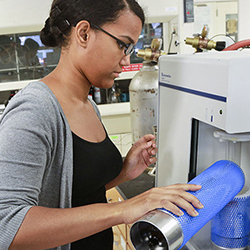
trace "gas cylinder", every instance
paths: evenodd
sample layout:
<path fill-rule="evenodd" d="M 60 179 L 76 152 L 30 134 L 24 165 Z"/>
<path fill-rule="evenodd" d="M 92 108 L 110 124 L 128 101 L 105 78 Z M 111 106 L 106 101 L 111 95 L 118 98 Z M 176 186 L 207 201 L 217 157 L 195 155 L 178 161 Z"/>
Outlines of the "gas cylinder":
<path fill-rule="evenodd" d="M 161 55 L 166 54 L 164 51 L 160 50 L 162 45 L 162 40 L 158 38 L 152 39 L 151 47 L 144 50 L 138 50 L 137 56 L 144 59 L 143 65 L 139 72 L 137 72 L 131 81 L 129 86 L 131 117 L 132 141 L 134 143 L 143 136 L 147 134 L 157 134 L 157 113 L 158 79 L 158 60 Z"/>
<path fill-rule="evenodd" d="M 157 106 L 158 84 L 158 68 L 157 63 L 150 61 L 144 61 L 142 67 L 139 72 L 137 72 L 131 81 L 129 87 L 131 113 L 132 143 L 134 143 L 139 139 L 146 134 L 155 134 L 154 130 L 157 125 Z"/>

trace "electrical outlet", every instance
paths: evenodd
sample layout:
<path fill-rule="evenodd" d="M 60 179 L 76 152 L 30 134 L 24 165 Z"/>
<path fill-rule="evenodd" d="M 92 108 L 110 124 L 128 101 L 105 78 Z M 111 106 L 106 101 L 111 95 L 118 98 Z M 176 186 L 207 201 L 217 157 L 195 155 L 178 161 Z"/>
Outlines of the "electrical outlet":
<path fill-rule="evenodd" d="M 179 40 L 178 29 L 178 23 L 170 23 L 170 41 L 169 41 L 170 43 L 168 49 L 168 53 L 175 54 L 180 52 L 180 48 L 179 44 L 180 44 Z"/>
<path fill-rule="evenodd" d="M 172 23 L 171 26 L 171 34 L 173 32 L 178 35 L 178 24 L 176 23 Z"/>

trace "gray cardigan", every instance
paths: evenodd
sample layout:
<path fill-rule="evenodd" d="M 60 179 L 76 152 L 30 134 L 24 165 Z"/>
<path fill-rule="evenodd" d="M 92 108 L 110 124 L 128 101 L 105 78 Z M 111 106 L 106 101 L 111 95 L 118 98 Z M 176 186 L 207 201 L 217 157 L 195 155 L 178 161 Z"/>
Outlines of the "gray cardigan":
<path fill-rule="evenodd" d="M 33 206 L 43 206 L 53 208 L 71 208 L 72 180 L 73 167 L 72 134 L 68 122 L 58 101 L 50 89 L 42 82 L 32 82 L 13 97 L 6 108 L 0 120 L 0 250 L 7 250 L 19 228 L 28 210 Z M 70 244 L 56 248 L 58 250 L 70 250 Z M 100 114 L 95 104 L 92 102 L 96 112 L 100 119 Z"/>

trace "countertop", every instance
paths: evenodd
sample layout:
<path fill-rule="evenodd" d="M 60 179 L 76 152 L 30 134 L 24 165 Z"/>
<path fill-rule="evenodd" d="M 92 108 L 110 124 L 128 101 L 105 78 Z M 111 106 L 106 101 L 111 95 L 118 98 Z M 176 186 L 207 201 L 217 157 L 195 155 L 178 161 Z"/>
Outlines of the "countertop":
<path fill-rule="evenodd" d="M 133 197 L 150 189 L 155 186 L 155 177 L 153 176 L 148 175 L 147 172 L 143 172 L 140 176 L 135 179 L 129 181 L 121 184 L 118 186 L 116 188 L 121 195 L 123 199 L 128 199 Z"/>

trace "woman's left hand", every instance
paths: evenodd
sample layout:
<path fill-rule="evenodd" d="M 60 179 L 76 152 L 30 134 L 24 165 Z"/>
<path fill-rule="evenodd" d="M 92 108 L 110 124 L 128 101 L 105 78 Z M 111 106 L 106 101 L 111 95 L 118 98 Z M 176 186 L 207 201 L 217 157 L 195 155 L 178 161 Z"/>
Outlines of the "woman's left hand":
<path fill-rule="evenodd" d="M 156 158 L 155 156 L 157 152 L 157 150 L 155 140 L 155 136 L 151 134 L 147 134 L 141 138 L 136 142 L 133 145 L 129 151 L 124 161 L 123 166 L 122 172 L 125 174 L 127 180 L 130 180 L 135 178 L 142 174 L 145 169 L 152 164 L 156 162 Z"/>

